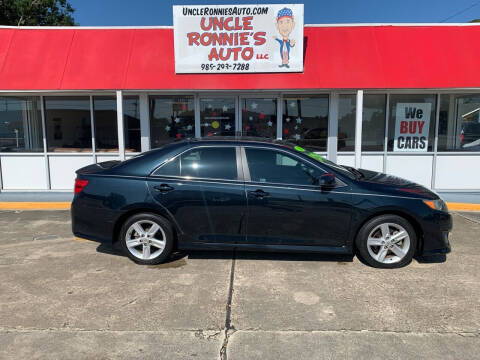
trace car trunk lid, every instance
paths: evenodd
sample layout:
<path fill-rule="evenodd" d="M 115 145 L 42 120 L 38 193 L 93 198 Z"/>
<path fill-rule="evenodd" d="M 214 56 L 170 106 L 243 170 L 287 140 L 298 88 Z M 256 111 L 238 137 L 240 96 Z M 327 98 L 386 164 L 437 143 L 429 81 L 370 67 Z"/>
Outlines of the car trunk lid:
<path fill-rule="evenodd" d="M 112 168 L 116 166 L 122 162 L 118 160 L 109 160 L 111 161 L 106 161 L 94 164 L 89 165 L 81 168 L 76 171 L 77 174 L 81 174 L 83 175 L 99 173 Z"/>

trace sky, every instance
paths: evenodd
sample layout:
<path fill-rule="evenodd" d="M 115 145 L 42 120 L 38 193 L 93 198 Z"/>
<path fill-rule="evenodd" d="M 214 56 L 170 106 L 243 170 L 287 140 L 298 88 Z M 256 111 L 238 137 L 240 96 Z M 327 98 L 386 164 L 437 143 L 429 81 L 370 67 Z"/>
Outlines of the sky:
<path fill-rule="evenodd" d="M 280 0 L 268 1 L 254 1 L 244 0 L 238 1 L 197 0 L 68 0 L 76 10 L 74 16 L 77 22 L 82 26 L 153 26 L 172 25 L 172 5 L 251 4 L 281 4 L 304 3 L 305 7 L 304 24 L 345 23 L 412 23 L 467 22 L 476 18 L 480 18 L 480 1 L 472 0 L 342 0 L 324 0 L 284 1 Z"/>

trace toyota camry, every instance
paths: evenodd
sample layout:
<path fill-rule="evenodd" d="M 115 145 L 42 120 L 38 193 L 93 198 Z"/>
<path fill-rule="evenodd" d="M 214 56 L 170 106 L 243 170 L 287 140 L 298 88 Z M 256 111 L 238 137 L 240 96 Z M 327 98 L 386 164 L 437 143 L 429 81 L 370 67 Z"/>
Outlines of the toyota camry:
<path fill-rule="evenodd" d="M 87 166 L 78 170 L 75 182 L 75 194 L 71 209 L 73 232 L 76 236 L 102 242 L 117 243 L 132 260 L 140 264 L 156 264 L 165 261 L 174 250 L 181 249 L 316 252 L 339 254 L 356 254 L 371 266 L 383 268 L 401 267 L 409 263 L 415 255 L 445 254 L 450 251 L 448 236 L 452 226 L 452 220 L 445 203 L 437 194 L 422 186 L 404 179 L 372 171 L 337 165 L 302 147 L 282 141 L 246 138 L 208 138 L 180 141 L 139 155 L 125 161 L 110 161 Z"/>

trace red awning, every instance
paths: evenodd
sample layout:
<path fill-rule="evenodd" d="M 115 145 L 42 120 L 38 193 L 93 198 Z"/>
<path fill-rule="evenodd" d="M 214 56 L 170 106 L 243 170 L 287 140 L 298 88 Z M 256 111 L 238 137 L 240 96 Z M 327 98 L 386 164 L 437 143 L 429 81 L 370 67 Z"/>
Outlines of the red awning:
<path fill-rule="evenodd" d="M 329 89 L 412 88 L 465 88 L 480 87 L 479 61 L 480 57 L 480 27 L 474 25 L 456 26 L 347 26 L 305 27 L 305 73 L 258 74 L 175 74 L 174 63 L 173 29 L 169 28 L 106 29 L 102 28 L 57 29 L 27 28 L 0 28 L 0 90 L 92 90 L 96 89 L 221 90 Z"/>

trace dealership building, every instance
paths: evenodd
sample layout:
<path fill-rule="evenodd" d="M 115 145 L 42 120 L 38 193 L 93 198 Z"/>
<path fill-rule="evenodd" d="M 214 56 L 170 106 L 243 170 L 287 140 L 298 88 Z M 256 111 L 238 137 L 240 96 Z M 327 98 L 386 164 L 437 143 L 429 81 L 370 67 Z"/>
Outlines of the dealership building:
<path fill-rule="evenodd" d="M 272 65 L 282 71 L 270 72 L 263 69 L 254 72 L 234 71 L 179 71 L 179 56 L 183 56 L 174 40 L 174 27 L 96 28 L 69 27 L 63 28 L 0 27 L 0 191 L 72 191 L 75 170 L 89 164 L 115 159 L 127 159 L 140 153 L 181 139 L 225 135 L 242 135 L 284 139 L 309 148 L 338 163 L 387 173 L 409 179 L 441 192 L 480 192 L 480 27 L 474 24 L 302 25 L 303 38 L 297 40 L 297 48 L 301 45 L 302 69 L 290 72 L 285 65 L 285 50 L 279 51 L 280 63 Z"/>

